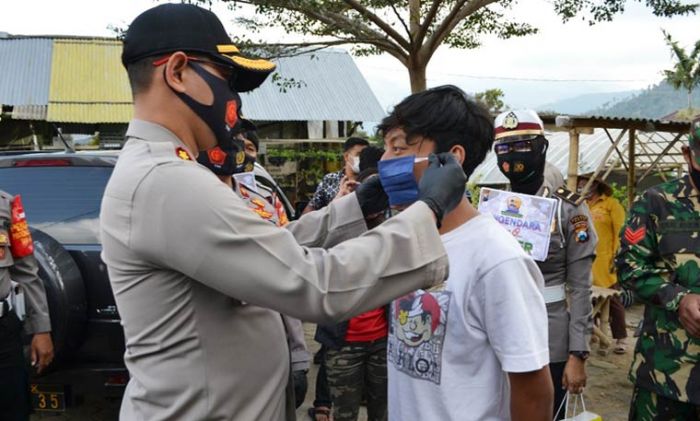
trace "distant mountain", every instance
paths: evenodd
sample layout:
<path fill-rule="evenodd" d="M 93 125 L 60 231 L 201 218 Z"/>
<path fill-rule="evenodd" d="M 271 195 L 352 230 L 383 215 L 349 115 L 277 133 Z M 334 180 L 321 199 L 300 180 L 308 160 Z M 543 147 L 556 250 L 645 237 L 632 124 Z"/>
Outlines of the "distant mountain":
<path fill-rule="evenodd" d="M 561 100 L 536 107 L 538 111 L 549 112 L 553 112 L 559 114 L 567 114 L 582 115 L 593 109 L 595 109 L 625 100 L 637 94 L 642 91 L 623 91 L 619 92 L 613 92 L 586 94 Z"/>
<path fill-rule="evenodd" d="M 594 108 L 581 114 L 583 115 L 600 116 L 609 116 L 635 118 L 642 118 L 659 119 L 668 115 L 680 109 L 687 108 L 687 95 L 685 91 L 681 90 L 676 90 L 665 82 L 662 82 L 626 99 Z M 696 108 L 700 106 L 700 89 L 694 89 L 692 97 L 693 106 Z"/>

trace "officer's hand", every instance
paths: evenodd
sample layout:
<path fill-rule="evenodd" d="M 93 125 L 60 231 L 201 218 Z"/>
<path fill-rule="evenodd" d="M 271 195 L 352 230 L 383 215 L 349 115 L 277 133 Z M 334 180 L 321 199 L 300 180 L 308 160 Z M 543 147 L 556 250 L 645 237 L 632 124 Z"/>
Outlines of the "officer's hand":
<path fill-rule="evenodd" d="M 32 366 L 36 367 L 37 373 L 41 373 L 52 361 L 54 357 L 54 349 L 50 333 L 38 333 L 33 336 L 31 344 L 31 354 Z"/>
<path fill-rule="evenodd" d="M 356 195 L 364 216 L 374 215 L 383 211 L 389 207 L 388 197 L 385 192 L 381 184 L 379 176 L 375 175 L 368 178 L 362 183 L 357 185 L 355 189 Z"/>
<path fill-rule="evenodd" d="M 690 335 L 697 338 L 700 338 L 700 294 L 687 294 L 682 299 L 679 305 L 678 313 L 679 313 L 680 322 Z"/>
<path fill-rule="evenodd" d="M 585 362 L 576 356 L 570 355 L 565 366 L 562 382 L 562 387 L 572 394 L 581 394 L 586 384 L 587 377 L 585 369 Z"/>
<path fill-rule="evenodd" d="M 439 225 L 441 223 L 443 216 L 453 210 L 461 201 L 465 196 L 466 183 L 467 179 L 462 168 L 451 153 L 442 153 L 437 155 L 431 154 L 429 158 L 429 166 L 425 171 L 419 183 L 419 199 L 427 204 L 433 211 L 437 219 Z"/>

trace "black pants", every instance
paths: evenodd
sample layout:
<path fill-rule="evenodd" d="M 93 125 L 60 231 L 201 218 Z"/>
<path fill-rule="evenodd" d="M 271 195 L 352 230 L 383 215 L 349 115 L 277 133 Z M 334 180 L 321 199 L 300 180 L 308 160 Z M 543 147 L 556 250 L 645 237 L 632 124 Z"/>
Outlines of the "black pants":
<path fill-rule="evenodd" d="M 554 398 L 553 417 L 554 417 L 562 402 L 565 398 L 566 394 L 566 390 L 562 388 L 562 380 L 566 362 L 557 362 L 549 364 L 550 372 L 552 379 L 554 387 Z M 555 421 L 563 419 L 565 415 L 565 409 L 562 409 L 558 415 Z"/>
<path fill-rule="evenodd" d="M 322 345 L 320 350 L 318 352 L 323 354 L 321 355 L 319 368 L 317 374 L 316 381 L 314 407 L 331 407 L 332 401 L 326 373 L 326 347 Z"/>
<path fill-rule="evenodd" d="M 0 318 L 0 420 L 7 421 L 28 421 L 30 412 L 30 402 L 28 378 L 28 374 L 25 364 L 22 345 L 21 324 L 13 311 Z"/>

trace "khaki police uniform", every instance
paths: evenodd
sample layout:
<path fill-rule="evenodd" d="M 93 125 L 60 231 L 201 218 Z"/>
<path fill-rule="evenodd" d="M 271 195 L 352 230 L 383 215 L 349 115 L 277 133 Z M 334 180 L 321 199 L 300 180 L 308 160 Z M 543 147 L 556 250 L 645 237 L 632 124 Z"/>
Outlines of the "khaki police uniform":
<path fill-rule="evenodd" d="M 283 205 L 276 192 L 272 191 L 265 186 L 257 182 L 254 190 L 250 187 L 234 180 L 234 190 L 249 208 L 262 218 L 279 227 L 284 227 L 288 225 L 289 221 Z M 311 356 L 306 343 L 303 325 L 300 320 L 286 315 L 281 315 L 287 336 L 287 341 L 290 353 L 291 371 L 297 373 L 293 376 L 302 376 L 305 380 L 306 372 L 310 369 Z M 306 386 L 297 390 L 295 378 L 291 378 L 287 388 L 287 414 L 294 414 L 297 402 L 303 402 L 306 391 Z M 261 270 L 266 269 L 261 266 Z"/>
<path fill-rule="evenodd" d="M 428 205 L 419 202 L 380 227 L 355 238 L 367 229 L 354 193 L 289 225 L 288 230 L 280 229 L 263 220 L 210 171 L 191 160 L 191 155 L 173 133 L 161 126 L 136 119 L 129 124 L 126 143 L 105 191 L 100 218 L 103 254 L 126 336 L 125 362 L 132 376 L 124 397 L 120 417 L 125 420 L 284 420 L 284 392 L 289 370 L 289 354 L 280 312 L 307 321 L 331 323 L 385 304 L 397 296 L 444 281 L 448 273 L 447 258 Z M 318 248 L 338 243 L 351 239 L 328 251 Z"/>
<path fill-rule="evenodd" d="M 10 295 L 13 281 L 19 284 L 19 290 L 23 293 L 26 315 L 24 322 L 24 331 L 30 334 L 51 332 L 49 313 L 44 286 L 38 275 L 38 266 L 36 260 L 32 254 L 19 258 L 13 256 L 10 245 L 10 233 L 12 226 L 11 208 L 14 197 L 0 190 L 0 419 L 29 419 L 29 390 L 22 343 L 22 324 L 18 318 L 17 312 L 22 310 L 11 307 Z"/>
<path fill-rule="evenodd" d="M 589 341 L 592 328 L 592 309 L 591 296 L 592 278 L 591 273 L 597 240 L 588 208 L 585 202 L 577 204 L 578 196 L 563 188 L 563 179 L 558 169 L 546 163 L 544 183 L 536 195 L 557 199 L 557 206 L 547 259 L 542 262 L 537 262 L 545 281 L 544 295 L 548 313 L 550 362 L 566 362 L 570 351 L 589 351 Z"/>

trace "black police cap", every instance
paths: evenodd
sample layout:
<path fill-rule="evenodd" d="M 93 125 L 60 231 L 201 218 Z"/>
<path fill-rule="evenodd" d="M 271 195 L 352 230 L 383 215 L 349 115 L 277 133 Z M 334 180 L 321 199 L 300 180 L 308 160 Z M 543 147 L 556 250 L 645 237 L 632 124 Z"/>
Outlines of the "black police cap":
<path fill-rule="evenodd" d="M 190 4 L 162 4 L 146 11 L 136 17 L 129 27 L 125 35 L 122 56 L 122 62 L 125 67 L 139 60 L 149 57 L 155 57 L 178 51 L 204 55 L 221 64 L 235 69 L 235 87 L 238 92 L 246 92 L 258 87 L 276 67 L 274 63 L 263 59 L 254 59 L 243 57 L 226 32 L 221 22 L 213 12 Z"/>

